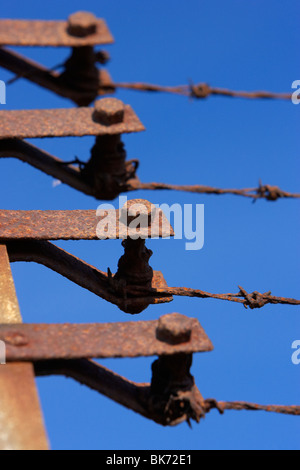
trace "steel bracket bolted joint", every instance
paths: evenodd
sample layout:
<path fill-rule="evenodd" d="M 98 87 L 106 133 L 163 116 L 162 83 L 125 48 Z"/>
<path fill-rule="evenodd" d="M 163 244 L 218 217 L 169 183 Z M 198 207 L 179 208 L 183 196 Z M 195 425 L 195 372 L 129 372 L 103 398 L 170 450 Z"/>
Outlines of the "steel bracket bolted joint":
<path fill-rule="evenodd" d="M 138 183 L 136 172 L 139 164 L 138 160 L 126 161 L 126 152 L 121 137 L 123 133 L 141 132 L 145 129 L 131 107 L 114 98 L 104 98 L 97 101 L 94 108 L 16 111 L 0 111 L 0 158 L 14 157 L 26 162 L 66 184 L 88 195 L 92 195 L 97 199 L 112 200 L 130 188 L 133 183 Z M 96 136 L 96 141 L 91 151 L 90 159 L 86 162 L 80 161 L 77 157 L 71 162 L 66 162 L 50 155 L 43 151 L 24 141 L 25 138 L 48 137 L 80 136 L 91 135 Z"/>

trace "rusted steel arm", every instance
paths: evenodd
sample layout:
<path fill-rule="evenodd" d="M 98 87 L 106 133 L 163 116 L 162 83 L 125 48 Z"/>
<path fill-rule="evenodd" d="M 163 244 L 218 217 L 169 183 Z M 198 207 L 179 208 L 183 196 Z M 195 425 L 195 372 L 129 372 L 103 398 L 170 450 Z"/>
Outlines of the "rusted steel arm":
<path fill-rule="evenodd" d="M 128 380 L 98 364 L 89 360 L 83 359 L 82 360 L 64 361 L 47 361 L 35 363 L 35 372 L 37 376 L 60 375 L 72 378 L 82 384 L 102 394 L 137 413 L 162 425 L 175 425 L 185 421 L 189 422 L 191 418 L 199 422 L 206 414 L 213 409 L 218 409 L 222 415 L 225 410 L 261 410 L 265 411 L 298 416 L 300 415 L 300 406 L 267 406 L 254 404 L 243 402 L 218 402 L 212 399 L 204 400 L 198 390 L 193 390 L 196 403 L 192 404 L 198 412 L 197 419 L 185 411 L 186 401 L 183 393 L 179 398 L 179 402 L 183 404 L 181 414 L 174 416 L 174 420 L 167 421 L 164 412 L 158 413 L 157 408 L 153 407 L 153 384 L 139 384 Z M 163 398 L 161 404 L 164 405 Z"/>
<path fill-rule="evenodd" d="M 168 355 L 157 360 L 153 365 L 153 378 L 151 384 L 138 384 L 128 380 L 96 363 L 86 359 L 69 361 L 47 361 L 35 363 L 35 372 L 37 376 L 62 375 L 72 378 L 122 405 L 163 426 L 173 426 L 192 419 L 198 422 L 204 415 L 203 407 L 204 400 L 196 386 L 193 377 L 188 373 L 191 365 L 191 357 L 187 355 L 175 355 L 175 359 L 168 359 Z M 177 363 L 177 373 L 172 370 L 164 370 L 167 360 L 167 367 L 171 361 L 171 367 L 176 368 L 175 360 Z M 174 376 L 178 379 L 177 385 L 172 383 Z M 162 372 L 167 373 L 166 377 L 160 377 Z M 162 388 L 157 385 L 157 381 L 162 383 Z"/>
<path fill-rule="evenodd" d="M 95 294 L 107 301 L 118 306 L 123 311 L 127 313 L 136 314 L 141 312 L 151 304 L 170 302 L 173 298 L 169 296 L 157 296 L 150 294 L 136 294 L 134 290 L 132 296 L 129 288 L 117 289 L 112 276 L 97 269 L 49 242 L 36 240 L 28 241 L 11 241 L 6 243 L 10 261 L 13 262 L 21 261 L 26 262 L 35 262 L 43 265 L 62 275 L 71 281 Z M 154 271 L 151 283 L 153 287 L 166 285 L 161 272 Z"/>
<path fill-rule="evenodd" d="M 31 165 L 32 166 L 70 186 L 87 195 L 92 195 L 93 191 L 89 185 L 85 183 L 80 174 L 80 170 L 74 166 L 68 165 L 62 160 L 53 156 L 46 152 L 22 140 L 16 139 L 5 139 L 0 141 L 0 158 L 16 158 Z"/>
<path fill-rule="evenodd" d="M 73 282 L 103 298 L 110 301 L 116 298 L 108 293 L 107 274 L 95 268 L 51 243 L 46 241 L 34 241 L 7 242 L 7 246 L 10 262 L 15 262 L 19 261 L 28 262 L 34 262 L 43 265 L 60 274 Z"/>
<path fill-rule="evenodd" d="M 38 377 L 43 376 L 56 375 L 60 375 L 72 378 L 83 385 L 102 394 L 118 403 L 147 418 L 152 419 L 147 408 L 147 403 L 150 392 L 150 384 L 137 384 L 124 378 L 102 366 L 90 360 L 85 359 L 77 360 L 43 361 L 35 362 L 35 372 Z"/>
<path fill-rule="evenodd" d="M 84 98 L 84 93 L 80 91 L 77 91 L 63 84 L 59 79 L 59 72 L 51 71 L 30 59 L 23 57 L 22 55 L 8 49 L 1 47 L 0 50 L 0 66 L 9 70 L 18 76 L 18 77 L 27 79 L 53 92 L 62 97 L 68 98 L 76 103 Z M 89 96 L 88 92 L 86 96 Z"/>

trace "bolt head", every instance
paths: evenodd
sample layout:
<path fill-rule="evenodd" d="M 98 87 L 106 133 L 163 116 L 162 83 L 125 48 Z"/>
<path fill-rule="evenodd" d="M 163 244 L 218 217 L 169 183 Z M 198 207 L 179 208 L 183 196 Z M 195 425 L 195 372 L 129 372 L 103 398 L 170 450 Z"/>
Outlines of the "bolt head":
<path fill-rule="evenodd" d="M 193 319 L 181 314 L 177 313 L 169 314 L 160 317 L 158 322 L 158 326 L 156 332 L 157 339 L 161 341 L 166 342 L 170 344 L 179 344 L 184 343 L 190 341 L 192 331 L 193 323 Z"/>
<path fill-rule="evenodd" d="M 130 200 L 125 203 L 122 210 L 121 216 L 123 220 L 127 220 L 127 226 L 139 216 L 141 223 L 141 228 L 146 228 L 151 226 L 152 213 L 155 208 L 149 201 L 141 199 L 133 199 L 135 200 Z"/>
<path fill-rule="evenodd" d="M 109 126 L 115 124 L 122 123 L 124 119 L 125 106 L 123 102 L 117 99 L 113 98 L 106 98 L 96 101 L 94 113 L 94 119 L 101 124 Z"/>
<path fill-rule="evenodd" d="M 86 37 L 92 34 L 95 34 L 97 29 L 97 18 L 92 13 L 83 11 L 79 11 L 69 16 L 68 21 L 68 32 L 73 36 L 82 37 Z"/>

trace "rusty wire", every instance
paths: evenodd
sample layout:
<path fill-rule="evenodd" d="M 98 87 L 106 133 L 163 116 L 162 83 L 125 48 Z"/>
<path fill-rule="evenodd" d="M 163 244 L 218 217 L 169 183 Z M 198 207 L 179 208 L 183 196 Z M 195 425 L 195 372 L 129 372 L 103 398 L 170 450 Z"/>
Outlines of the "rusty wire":
<path fill-rule="evenodd" d="M 235 91 L 224 88 L 220 88 L 212 87 L 206 83 L 202 83 L 176 86 L 163 86 L 145 83 L 127 83 L 121 82 L 113 83 L 101 86 L 100 90 L 117 89 L 126 89 L 138 91 L 155 92 L 163 92 L 186 96 L 190 98 L 201 99 L 207 98 L 214 95 L 216 96 L 235 97 L 251 99 L 279 99 L 290 100 L 293 95 L 290 93 L 277 93 L 266 91 Z"/>
<path fill-rule="evenodd" d="M 66 162 L 45 152 L 22 140 L 9 138 L 11 139 L 1 139 L 0 144 L 0 158 L 4 158 L 13 157 L 27 163 L 43 172 L 88 195 L 92 195 L 97 199 L 115 199 L 107 191 L 103 185 L 102 191 L 95 192 L 93 185 L 88 183 L 83 176 L 87 164 L 75 158 L 72 162 Z M 144 183 L 140 181 L 135 173 L 139 164 L 138 160 L 125 161 L 126 168 L 130 168 L 134 164 L 134 171 L 130 178 L 123 184 L 116 182 L 117 188 L 116 193 L 120 194 L 138 190 L 171 190 L 212 195 L 234 195 L 248 198 L 255 202 L 260 199 L 264 199 L 268 201 L 275 201 L 282 198 L 300 198 L 300 193 L 293 193 L 282 190 L 277 186 L 263 184 L 260 180 L 257 188 L 230 189 L 219 188 L 203 185 L 177 185 L 156 182 Z"/>
<path fill-rule="evenodd" d="M 209 412 L 213 409 L 217 409 L 222 415 L 226 410 L 230 410 L 243 411 L 243 410 L 250 411 L 262 411 L 278 413 L 283 414 L 296 416 L 300 416 L 300 406 L 292 406 L 270 405 L 261 405 L 247 402 L 239 401 L 231 402 L 221 401 L 217 402 L 216 400 L 212 399 L 205 399 L 205 410 L 207 414 Z"/>
<path fill-rule="evenodd" d="M 223 195 L 228 194 L 252 198 L 254 203 L 258 199 L 265 199 L 269 201 L 275 201 L 281 198 L 300 198 L 300 193 L 292 193 L 281 190 L 278 186 L 264 185 L 260 182 L 258 188 L 230 189 L 224 189 L 201 185 L 176 185 L 152 182 L 150 183 L 142 183 L 138 181 L 130 181 L 128 184 L 129 190 L 172 190 L 196 193 L 201 194 L 206 194 Z"/>
<path fill-rule="evenodd" d="M 249 294 L 247 291 L 240 286 L 238 286 L 240 290 L 238 293 L 214 294 L 202 290 L 183 287 L 179 287 L 157 288 L 148 290 L 148 293 L 155 295 L 181 296 L 203 298 L 209 298 L 234 302 L 243 304 L 246 309 L 250 306 L 250 309 L 260 308 L 268 304 L 277 304 L 300 305 L 300 300 L 295 299 L 275 296 L 271 295 L 271 291 L 262 293 L 255 291 Z M 131 287 L 127 289 L 127 293 L 132 295 L 135 294 L 140 293 L 145 289 L 137 286 L 138 287 Z"/>

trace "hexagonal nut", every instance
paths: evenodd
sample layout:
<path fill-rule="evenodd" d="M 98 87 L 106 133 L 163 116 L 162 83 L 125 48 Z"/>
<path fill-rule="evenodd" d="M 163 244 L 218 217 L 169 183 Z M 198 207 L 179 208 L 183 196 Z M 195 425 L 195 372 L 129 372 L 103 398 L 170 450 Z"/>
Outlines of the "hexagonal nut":
<path fill-rule="evenodd" d="M 68 21 L 68 33 L 73 36 L 80 37 L 86 37 L 92 34 L 95 34 L 97 30 L 97 18 L 92 13 L 84 11 L 79 11 L 69 16 Z"/>
<path fill-rule="evenodd" d="M 125 203 L 121 210 L 121 219 L 123 223 L 127 223 L 127 227 L 133 221 L 139 217 L 141 222 L 141 228 L 146 228 L 151 226 L 152 215 L 154 210 L 156 209 L 154 205 L 147 200 L 139 199 L 133 199 L 135 200 L 130 200 Z"/>
<path fill-rule="evenodd" d="M 193 319 L 178 313 L 174 313 L 165 315 L 159 318 L 156 332 L 156 336 L 158 340 L 174 345 L 183 343 L 190 342 L 193 325 Z"/>
<path fill-rule="evenodd" d="M 124 119 L 125 110 L 125 106 L 123 102 L 115 98 L 105 98 L 100 100 L 96 101 L 93 115 L 95 121 L 103 125 L 110 126 L 110 125 L 122 123 Z"/>

